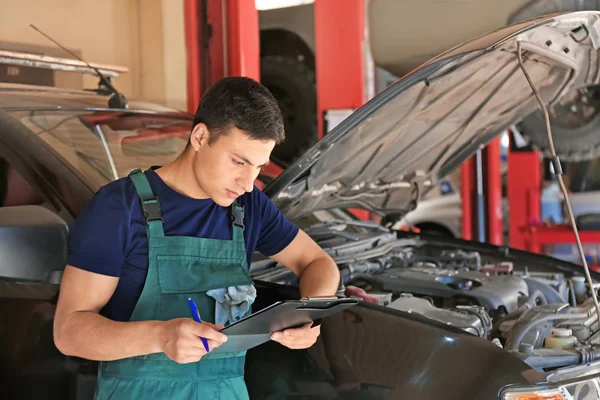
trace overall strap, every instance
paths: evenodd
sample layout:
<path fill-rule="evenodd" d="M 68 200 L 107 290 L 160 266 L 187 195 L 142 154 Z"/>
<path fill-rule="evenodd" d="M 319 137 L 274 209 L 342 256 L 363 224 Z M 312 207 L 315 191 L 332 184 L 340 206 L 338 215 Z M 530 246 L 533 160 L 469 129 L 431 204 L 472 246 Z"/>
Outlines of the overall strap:
<path fill-rule="evenodd" d="M 236 199 L 231 206 L 230 212 L 232 225 L 232 240 L 236 241 L 240 241 L 244 244 L 244 237 L 243 233 L 245 229 L 244 222 L 244 207 L 240 205 Z"/>
<path fill-rule="evenodd" d="M 159 200 L 153 193 L 147 178 L 145 174 L 139 169 L 137 169 L 130 172 L 128 176 L 132 181 L 138 196 L 140 198 L 145 220 L 148 237 L 164 237 L 163 222 L 161 213 Z"/>

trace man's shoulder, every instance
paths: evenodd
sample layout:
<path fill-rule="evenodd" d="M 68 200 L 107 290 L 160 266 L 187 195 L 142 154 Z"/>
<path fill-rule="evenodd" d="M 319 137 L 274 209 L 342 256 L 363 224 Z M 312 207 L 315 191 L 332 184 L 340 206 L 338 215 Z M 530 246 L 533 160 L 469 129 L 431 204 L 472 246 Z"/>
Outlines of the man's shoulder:
<path fill-rule="evenodd" d="M 97 197 L 117 199 L 117 198 L 121 199 L 125 197 L 132 197 L 135 193 L 135 189 L 133 183 L 129 177 L 124 177 L 113 181 L 112 181 L 103 186 L 97 191 L 96 196 Z"/>
<path fill-rule="evenodd" d="M 131 208 L 135 206 L 136 202 L 134 201 L 137 197 L 133 183 L 129 177 L 124 177 L 108 183 L 100 188 L 96 193 L 88 205 L 91 206 L 98 211 L 102 210 L 123 213 L 129 213 Z"/>

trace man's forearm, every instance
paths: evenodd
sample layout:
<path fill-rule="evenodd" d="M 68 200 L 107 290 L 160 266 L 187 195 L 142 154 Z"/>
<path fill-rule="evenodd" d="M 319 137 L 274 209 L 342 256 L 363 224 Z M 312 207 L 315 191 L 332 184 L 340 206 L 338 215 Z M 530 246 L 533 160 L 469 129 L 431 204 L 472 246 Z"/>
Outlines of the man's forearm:
<path fill-rule="evenodd" d="M 91 360 L 108 361 L 148 354 L 161 352 L 161 331 L 162 321 L 119 322 L 111 320 L 93 312 L 81 311 L 71 314 L 59 330 L 55 326 L 55 342 L 60 351 L 66 355 L 75 356 Z"/>
<path fill-rule="evenodd" d="M 314 260 L 306 267 L 299 278 L 300 293 L 302 297 L 334 296 L 339 287 L 340 279 L 339 269 L 333 260 L 329 257 L 322 257 Z"/>

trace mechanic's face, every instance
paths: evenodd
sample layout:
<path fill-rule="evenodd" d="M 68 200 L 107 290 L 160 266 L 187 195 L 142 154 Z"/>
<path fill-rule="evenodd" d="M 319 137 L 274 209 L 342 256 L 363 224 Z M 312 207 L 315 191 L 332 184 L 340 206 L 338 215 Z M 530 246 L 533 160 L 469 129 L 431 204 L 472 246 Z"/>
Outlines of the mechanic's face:
<path fill-rule="evenodd" d="M 262 141 L 252 139 L 241 130 L 233 128 L 226 134 L 221 135 L 218 139 L 209 145 L 210 133 L 205 124 L 198 124 L 192 133 L 191 142 L 194 153 L 194 173 L 197 182 L 203 192 L 221 206 L 226 207 L 231 205 L 235 199 L 244 193 L 252 191 L 254 182 L 262 168 L 269 162 L 270 155 L 275 145 L 274 140 Z"/>

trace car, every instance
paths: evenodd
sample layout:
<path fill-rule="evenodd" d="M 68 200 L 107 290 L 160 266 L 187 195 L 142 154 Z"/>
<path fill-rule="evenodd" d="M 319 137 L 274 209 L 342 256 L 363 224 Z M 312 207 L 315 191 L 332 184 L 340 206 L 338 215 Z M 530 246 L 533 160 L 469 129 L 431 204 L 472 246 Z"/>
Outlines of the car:
<path fill-rule="evenodd" d="M 379 215 L 412 211 L 424 193 L 505 128 L 536 111 L 537 105 L 516 57 L 523 46 L 524 66 L 547 103 L 576 86 L 597 82 L 600 13 L 588 12 L 553 16 L 529 21 L 476 39 L 439 56 L 388 88 L 350 116 L 263 189 L 276 205 L 335 259 L 342 277 L 337 295 L 362 297 L 363 303 L 323 320 L 319 340 L 308 350 L 291 350 L 271 341 L 247 351 L 245 378 L 251 398 L 372 399 L 586 399 L 599 397 L 600 362 L 598 314 L 594 301 L 600 274 L 590 271 L 593 285 L 587 287 L 582 267 L 552 258 L 471 241 L 390 230 L 373 221 L 358 221 L 347 208 L 363 208 Z M 106 94 L 1 85 L 0 90 L 0 152 L 4 193 L 0 216 L 2 256 L 0 260 L 0 347 L 3 398 L 92 399 L 98 363 L 61 354 L 54 345 L 52 331 L 54 311 L 67 252 L 69 227 L 93 194 L 103 185 L 134 170 L 168 162 L 185 146 L 192 116 L 161 109 L 150 110 L 132 101 L 127 109 L 108 109 Z M 253 307 L 255 312 L 279 300 L 299 297 L 297 278 L 288 269 L 257 253 L 249 269 L 259 293 Z M 583 39 L 576 34 L 582 30 L 590 33 Z M 561 43 L 555 50 L 546 42 Z"/>
<path fill-rule="evenodd" d="M 397 217 L 393 215 L 387 216 L 387 225 L 394 229 L 418 229 L 422 232 L 445 235 L 462 238 L 462 212 L 461 195 L 458 189 L 452 186 L 451 182 L 445 182 L 447 193 L 432 196 L 427 199 L 420 201 L 416 209 L 406 214 Z M 591 160 L 564 163 L 565 179 L 574 216 L 578 217 L 588 215 L 600 215 L 600 158 L 595 158 Z M 506 197 L 506 168 L 502 172 L 503 198 L 502 204 L 503 210 L 504 233 L 508 233 L 508 216 L 509 212 L 508 201 Z M 562 223 L 564 219 L 560 219 L 552 223 Z"/>

